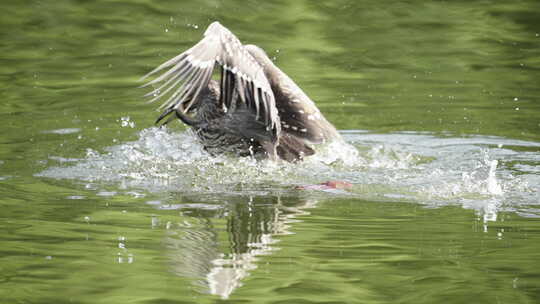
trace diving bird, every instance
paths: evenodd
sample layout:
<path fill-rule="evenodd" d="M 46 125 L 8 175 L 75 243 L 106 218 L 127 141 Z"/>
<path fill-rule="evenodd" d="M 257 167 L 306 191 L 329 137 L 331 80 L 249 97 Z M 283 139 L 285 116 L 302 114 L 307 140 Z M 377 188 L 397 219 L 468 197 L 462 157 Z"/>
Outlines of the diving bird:
<path fill-rule="evenodd" d="M 274 160 L 281 159 L 291 162 L 299 161 L 305 157 L 314 154 L 316 145 L 341 138 L 333 125 L 326 120 L 314 103 L 283 71 L 278 68 L 260 47 L 253 45 L 243 45 L 234 34 L 218 22 L 214 22 L 206 29 L 203 39 L 186 51 L 162 64 L 144 76 L 141 81 L 160 71 L 165 71 L 160 75 L 142 86 L 152 85 L 154 89 L 144 96 L 152 98 L 148 102 L 166 99 L 159 108 L 164 110 L 156 122 L 165 124 L 177 118 L 192 128 L 206 150 L 211 154 L 232 152 L 238 155 L 259 155 Z M 220 75 L 214 75 L 215 67 L 219 67 Z"/>

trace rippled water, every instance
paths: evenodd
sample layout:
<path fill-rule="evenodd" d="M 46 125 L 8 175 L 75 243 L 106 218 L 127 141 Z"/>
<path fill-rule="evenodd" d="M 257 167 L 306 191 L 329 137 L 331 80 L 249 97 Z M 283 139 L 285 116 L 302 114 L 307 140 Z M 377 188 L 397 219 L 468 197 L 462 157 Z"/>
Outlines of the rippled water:
<path fill-rule="evenodd" d="M 540 301 L 540 164 L 540 33 L 540 6 L 536 1 L 494 2 L 396 2 L 391 4 L 374 1 L 176 1 L 64 1 L 48 2 L 4 1 L 0 13 L 0 97 L 0 119 L 3 123 L 0 150 L 0 303 L 469 303 L 535 303 Z M 206 26 L 215 19 L 228 27 L 245 42 L 258 44 L 314 99 L 326 117 L 340 129 L 345 142 L 332 143 L 302 163 L 294 164 L 207 155 L 191 133 L 178 123 L 162 129 L 153 127 L 157 105 L 145 105 L 137 79 L 162 61 L 179 53 L 199 40 Z M 332 180 L 348 181 L 352 189 L 318 189 L 310 186 Z"/>
<path fill-rule="evenodd" d="M 473 222 L 477 233 L 487 233 L 495 229 L 496 239 L 503 240 L 505 229 L 497 223 L 504 220 L 504 212 L 510 212 L 526 218 L 540 218 L 540 176 L 537 171 L 540 166 L 540 143 L 485 136 L 457 137 L 442 137 L 427 133 L 406 132 L 390 134 L 377 134 L 364 131 L 342 131 L 345 142 L 335 142 L 300 164 L 276 163 L 249 158 L 213 157 L 206 153 L 191 132 L 179 132 L 150 127 L 139 132 L 137 140 L 107 147 L 102 153 L 87 148 L 85 157 L 74 159 L 51 155 L 49 159 L 55 163 L 35 176 L 60 180 L 74 180 L 100 197 L 111 198 L 128 196 L 142 200 L 153 210 L 176 210 L 191 220 L 162 221 L 157 215 L 151 218 L 152 227 L 162 227 L 167 231 L 162 240 L 171 264 L 170 271 L 182 277 L 192 278 L 195 290 L 228 298 L 258 266 L 260 257 L 274 254 L 280 247 L 277 236 L 293 233 L 297 216 L 310 216 L 310 210 L 322 202 L 343 200 L 363 205 L 367 201 L 384 204 L 390 201 L 412 204 L 408 209 L 417 205 L 430 208 L 443 208 L 453 206 L 474 210 L 476 218 Z M 296 187 L 324 182 L 328 180 L 341 180 L 353 183 L 352 189 L 302 190 Z M 118 263 L 134 263 L 135 256 L 125 248 L 123 236 L 119 236 Z M 222 229 L 227 229 L 229 249 L 219 249 L 218 233 Z M 215 228 L 212 219 L 227 219 L 226 228 Z M 294 207 L 284 207 L 282 201 L 292 201 Z M 85 196 L 68 196 L 67 199 L 85 199 Z M 201 222 L 192 223 L 193 219 L 205 219 Z"/>

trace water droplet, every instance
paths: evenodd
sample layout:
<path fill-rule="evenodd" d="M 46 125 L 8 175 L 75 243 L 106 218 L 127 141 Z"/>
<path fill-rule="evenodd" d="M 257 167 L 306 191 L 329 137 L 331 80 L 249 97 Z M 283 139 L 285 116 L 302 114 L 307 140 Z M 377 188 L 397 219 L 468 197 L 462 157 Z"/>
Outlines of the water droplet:
<path fill-rule="evenodd" d="M 501 187 L 498 183 L 495 174 L 496 169 L 498 162 L 497 160 L 493 160 L 490 162 L 490 166 L 487 183 L 489 193 L 496 195 L 500 195 L 503 194 L 502 188 Z"/>
<path fill-rule="evenodd" d="M 85 197 L 86 196 L 77 195 L 74 195 L 66 197 L 67 199 L 76 200 L 84 199 Z"/>

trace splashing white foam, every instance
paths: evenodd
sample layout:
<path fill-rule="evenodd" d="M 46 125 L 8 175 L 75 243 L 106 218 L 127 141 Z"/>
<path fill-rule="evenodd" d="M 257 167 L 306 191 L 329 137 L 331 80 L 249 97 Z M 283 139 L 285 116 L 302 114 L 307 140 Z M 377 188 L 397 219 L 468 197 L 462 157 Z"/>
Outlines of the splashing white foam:
<path fill-rule="evenodd" d="M 497 160 L 494 160 L 490 161 L 489 173 L 487 183 L 487 188 L 489 192 L 490 193 L 496 195 L 502 195 L 503 191 L 501 187 L 498 183 L 495 174 L 495 172 L 498 162 Z"/>
<path fill-rule="evenodd" d="M 270 193 L 292 191 L 294 186 L 319 183 L 331 180 L 343 180 L 355 184 L 349 194 L 364 199 L 413 201 L 435 206 L 447 204 L 460 203 L 474 209 L 484 210 L 488 200 L 495 199 L 501 201 L 511 197 L 514 204 L 536 204 L 539 200 L 537 173 L 540 167 L 540 153 L 534 151 L 540 144 L 488 137 L 470 138 L 441 138 L 426 134 L 406 133 L 393 134 L 343 133 L 346 141 L 329 143 L 316 154 L 297 164 L 281 162 L 259 161 L 249 157 L 210 156 L 202 147 L 191 132 L 175 133 L 165 129 L 150 128 L 140 131 L 138 140 L 110 147 L 103 154 L 89 149 L 84 159 L 61 163 L 62 167 L 51 167 L 37 175 L 45 177 L 81 180 L 89 183 L 87 188 L 105 191 L 95 184 L 106 184 L 117 183 L 120 189 L 156 192 L 169 191 L 213 196 L 218 197 L 222 194 L 244 194 L 265 195 Z M 499 163 L 517 162 L 528 164 L 518 169 L 531 168 L 516 177 L 513 170 L 498 167 Z M 535 148 L 527 154 L 513 151 L 507 147 L 518 146 Z"/>

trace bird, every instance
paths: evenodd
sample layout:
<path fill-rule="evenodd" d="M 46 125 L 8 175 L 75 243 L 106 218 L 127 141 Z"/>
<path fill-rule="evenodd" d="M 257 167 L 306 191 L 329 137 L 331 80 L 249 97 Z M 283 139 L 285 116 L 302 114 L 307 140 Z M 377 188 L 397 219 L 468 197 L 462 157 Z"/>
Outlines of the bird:
<path fill-rule="evenodd" d="M 152 86 L 152 90 L 145 95 L 149 102 L 166 99 L 158 109 L 164 110 L 155 123 L 164 125 L 176 119 L 191 127 L 206 151 L 212 155 L 231 153 L 240 156 L 255 156 L 276 161 L 298 162 L 316 153 L 316 146 L 342 138 L 336 129 L 323 115 L 314 103 L 294 81 L 275 65 L 262 48 L 252 44 L 244 44 L 228 29 L 216 21 L 208 26 L 202 39 L 192 47 L 160 65 L 142 77 L 141 82 L 159 72 L 163 72 L 151 81 L 147 81 L 142 87 Z"/>

